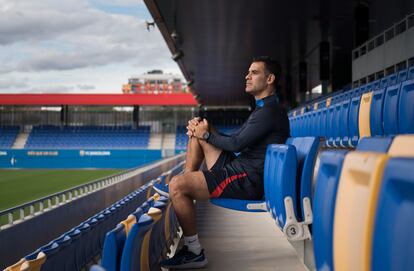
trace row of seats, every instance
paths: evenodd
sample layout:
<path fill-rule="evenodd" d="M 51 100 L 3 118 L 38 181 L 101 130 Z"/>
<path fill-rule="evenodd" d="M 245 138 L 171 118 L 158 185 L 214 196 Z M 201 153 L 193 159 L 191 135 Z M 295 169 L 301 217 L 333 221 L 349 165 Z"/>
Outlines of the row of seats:
<path fill-rule="evenodd" d="M 325 137 L 327 145 L 333 147 L 355 147 L 358 143 L 359 138 L 373 136 L 390 136 L 398 134 L 403 134 L 414 133 L 414 113 L 412 105 L 414 104 L 414 67 L 412 67 L 408 76 L 406 70 L 400 72 L 378 81 L 332 96 L 315 103 L 311 106 L 304 107 L 300 110 L 295 110 L 290 113 L 290 120 L 292 136 L 318 136 Z"/>
<path fill-rule="evenodd" d="M 115 271 L 120 270 L 124 271 L 135 270 L 159 270 L 159 261 L 167 254 L 177 232 L 178 224 L 175 214 L 170 201 L 165 197 L 156 194 L 131 213 L 126 219 L 122 221 L 113 229 L 106 234 L 102 255 L 101 266 L 94 265 L 90 270 L 98 270 Z M 183 162 L 161 175 L 156 181 L 164 184 L 177 174 L 182 171 Z"/>
<path fill-rule="evenodd" d="M 414 135 L 401 135 L 394 138 L 374 138 L 361 141 L 356 151 L 334 150 L 323 152 L 320 157 L 320 164 L 315 191 L 313 212 L 314 216 L 313 235 L 316 266 L 318 270 L 410 270 L 414 263 L 414 242 L 410 235 L 414 209 L 414 178 L 411 173 L 414 166 Z"/>
<path fill-rule="evenodd" d="M 354 151 L 347 149 L 322 149 L 323 142 L 317 137 L 307 137 L 289 138 L 285 144 L 268 145 L 266 155 L 264 173 L 264 200 L 213 199 L 211 202 L 222 207 L 249 212 L 267 211 L 271 216 L 289 241 L 296 241 L 313 239 L 315 260 L 317 270 L 410 270 L 414 262 L 414 241 L 409 237 L 414 209 L 414 176 L 411 172 L 414 165 L 414 135 L 400 135 L 396 137 L 363 137 Z"/>
<path fill-rule="evenodd" d="M 173 209 L 167 198 L 161 197 L 156 194 L 139 207 L 125 220 L 121 221 L 114 229 L 107 233 L 104 244 L 102 256 L 101 265 L 105 270 L 110 271 L 123 270 L 127 271 L 132 270 L 154 270 L 158 264 L 162 254 L 165 254 L 171 244 L 177 229 L 177 225 Z"/>
<path fill-rule="evenodd" d="M 287 140 L 286 144 L 272 144 L 267 147 L 264 169 L 264 199 L 255 201 L 247 200 L 225 199 L 214 199 L 210 201 L 214 204 L 223 207 L 241 211 L 256 212 L 269 212 L 276 223 L 290 241 L 304 240 L 310 238 L 310 231 L 309 226 L 312 222 L 312 196 L 313 172 L 316 159 L 321 143 L 319 137 L 292 137 Z"/>
<path fill-rule="evenodd" d="M 21 129 L 17 126 L 0 126 L 0 148 L 11 148 L 20 130 Z"/>
<path fill-rule="evenodd" d="M 152 186 L 154 182 L 164 180 L 181 171 L 183 163 L 178 165 L 155 180 L 149 182 L 143 186 L 112 205 L 93 216 L 49 243 L 39 248 L 32 253 L 26 256 L 13 265 L 6 268 L 5 271 L 26 270 L 41 271 L 58 270 L 67 271 L 80 270 L 95 260 L 101 253 L 103 248 L 110 247 L 111 242 L 106 240 L 113 237 L 113 229 L 119 227 L 119 223 L 124 226 L 123 231 L 130 236 L 134 233 L 133 218 L 142 212 L 137 221 L 138 225 L 153 225 L 153 218 L 149 219 L 144 213 L 148 213 L 157 217 L 158 210 L 150 211 L 151 207 L 156 207 L 163 209 L 166 199 L 153 194 Z M 174 217 L 170 207 L 166 206 L 167 210 L 170 214 L 171 219 Z M 159 244 L 157 240 L 150 240 L 151 247 L 152 249 L 154 244 Z M 173 229 L 175 221 L 170 221 L 171 229 Z M 107 254 L 105 262 L 109 259 Z M 141 209 L 136 208 L 141 205 Z M 130 261 L 135 261 L 131 257 Z M 122 228 L 117 230 L 121 232 Z M 159 199 L 159 203 L 155 202 Z"/>
<path fill-rule="evenodd" d="M 24 148 L 47 148 L 51 149 L 62 148 L 147 148 L 149 143 L 150 132 L 147 126 L 136 129 L 132 129 L 131 126 L 117 128 L 115 129 L 104 128 L 96 126 L 77 127 L 67 126 L 63 127 L 51 126 L 44 126 L 40 127 L 34 127 L 27 140 Z"/>

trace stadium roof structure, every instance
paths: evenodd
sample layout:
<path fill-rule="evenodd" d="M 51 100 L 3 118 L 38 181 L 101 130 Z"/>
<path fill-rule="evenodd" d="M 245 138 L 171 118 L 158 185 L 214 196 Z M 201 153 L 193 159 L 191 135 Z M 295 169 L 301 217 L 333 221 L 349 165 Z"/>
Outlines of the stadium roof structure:
<path fill-rule="evenodd" d="M 0 105 L 132 105 L 155 106 L 161 106 L 165 105 L 172 106 L 196 106 L 197 102 L 191 93 L 172 93 L 170 94 L 0 94 Z"/>
<path fill-rule="evenodd" d="M 308 0 L 287 1 L 277 0 L 197 0 L 144 0 L 153 18 L 187 81 L 193 81 L 194 93 L 202 105 L 250 105 L 252 101 L 245 92 L 245 76 L 253 56 L 269 55 L 281 63 L 285 75 L 290 75 L 292 88 L 298 90 L 299 66 L 301 62 L 307 62 L 307 90 L 321 84 L 319 74 L 320 65 L 319 47 L 322 42 L 330 42 L 330 72 L 331 80 L 341 87 L 351 81 L 351 53 L 354 45 L 353 30 L 355 8 L 359 2 L 354 0 L 339 1 L 329 0 L 314 1 Z M 383 21 L 390 21 L 395 14 L 375 14 Z M 282 76 L 282 85 L 287 84 Z"/>

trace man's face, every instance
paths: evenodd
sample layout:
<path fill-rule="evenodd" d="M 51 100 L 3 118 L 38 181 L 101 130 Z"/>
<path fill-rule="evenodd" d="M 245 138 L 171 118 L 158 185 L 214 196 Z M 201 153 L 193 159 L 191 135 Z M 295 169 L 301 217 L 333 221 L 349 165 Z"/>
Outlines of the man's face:
<path fill-rule="evenodd" d="M 268 85 L 267 80 L 268 76 L 265 69 L 265 64 L 262 62 L 253 62 L 250 66 L 248 72 L 248 73 L 245 78 L 246 80 L 246 86 L 245 91 L 250 94 L 255 95 L 259 94 L 264 90 L 265 90 Z"/>

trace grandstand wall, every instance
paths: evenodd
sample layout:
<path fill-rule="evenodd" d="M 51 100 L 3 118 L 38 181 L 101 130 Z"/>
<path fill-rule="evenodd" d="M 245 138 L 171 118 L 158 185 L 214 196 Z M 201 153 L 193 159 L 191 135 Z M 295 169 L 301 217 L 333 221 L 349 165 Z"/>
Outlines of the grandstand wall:
<path fill-rule="evenodd" d="M 66 168 L 70 169 L 77 168 L 114 168 L 125 169 L 139 166 L 153 162 L 157 160 L 161 159 L 161 150 L 119 150 L 111 149 L 87 150 L 83 149 L 71 150 L 55 149 L 29 150 L 16 150 L 4 149 L 0 151 L 0 168 Z"/>

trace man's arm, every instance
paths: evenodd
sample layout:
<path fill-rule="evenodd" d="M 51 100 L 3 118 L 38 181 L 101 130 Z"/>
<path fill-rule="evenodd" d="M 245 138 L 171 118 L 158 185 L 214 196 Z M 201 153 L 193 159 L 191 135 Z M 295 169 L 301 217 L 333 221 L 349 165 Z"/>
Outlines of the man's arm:
<path fill-rule="evenodd" d="M 221 149 L 233 152 L 238 152 L 242 150 L 253 143 L 258 141 L 264 137 L 267 133 L 271 131 L 271 126 L 273 123 L 266 118 L 265 110 L 261 110 L 254 113 L 247 121 L 243 127 L 238 132 L 227 137 L 221 135 L 213 132 L 210 135 L 207 142 Z"/>

